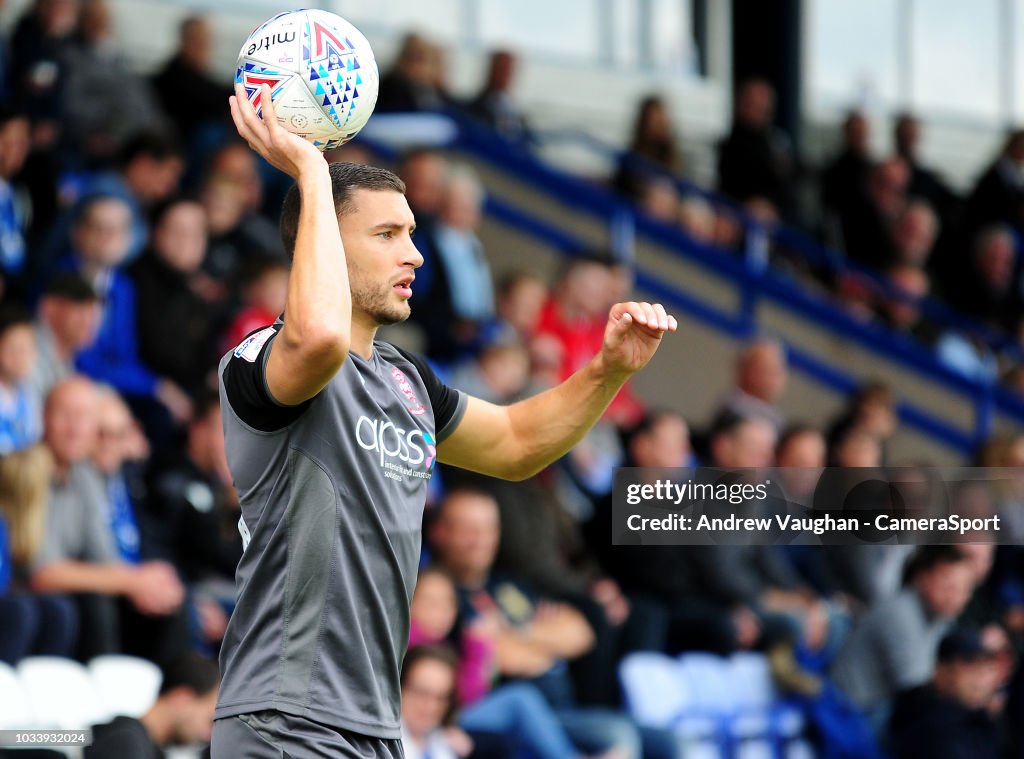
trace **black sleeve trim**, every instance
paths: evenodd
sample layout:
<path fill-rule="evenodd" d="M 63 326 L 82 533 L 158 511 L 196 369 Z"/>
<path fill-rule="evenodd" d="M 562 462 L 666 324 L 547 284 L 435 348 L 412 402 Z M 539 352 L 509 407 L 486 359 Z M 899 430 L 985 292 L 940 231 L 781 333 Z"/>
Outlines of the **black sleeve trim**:
<path fill-rule="evenodd" d="M 461 421 L 468 399 L 464 393 L 448 386 L 440 380 L 434 371 L 424 359 L 404 349 L 393 346 L 400 355 L 413 365 L 427 389 L 429 399 L 434 415 L 437 443 L 441 442 L 452 433 Z"/>
<path fill-rule="evenodd" d="M 247 425 L 262 432 L 276 432 L 290 425 L 304 413 L 311 403 L 312 399 L 293 406 L 284 405 L 272 398 L 266 385 L 266 362 L 277 334 L 273 334 L 263 346 L 253 362 L 240 356 L 236 350 L 223 371 L 223 380 L 228 401 L 237 416 Z"/>

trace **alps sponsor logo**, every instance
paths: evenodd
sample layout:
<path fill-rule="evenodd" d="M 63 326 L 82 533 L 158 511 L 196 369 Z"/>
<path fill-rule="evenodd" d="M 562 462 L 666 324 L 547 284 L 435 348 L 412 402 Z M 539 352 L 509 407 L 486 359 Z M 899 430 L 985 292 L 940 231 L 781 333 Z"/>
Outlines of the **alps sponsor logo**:
<path fill-rule="evenodd" d="M 409 381 L 404 373 L 399 368 L 393 368 L 391 375 L 398 385 L 400 391 L 410 404 L 408 410 L 415 416 L 420 416 L 424 414 L 426 409 L 418 400 Z"/>
<path fill-rule="evenodd" d="M 364 415 L 359 417 L 355 426 L 355 440 L 361 448 L 372 453 L 387 477 L 401 481 L 407 476 L 423 479 L 429 479 L 436 459 L 436 444 L 431 434 L 418 428 L 406 429 L 398 427 L 388 419 L 372 419 Z"/>

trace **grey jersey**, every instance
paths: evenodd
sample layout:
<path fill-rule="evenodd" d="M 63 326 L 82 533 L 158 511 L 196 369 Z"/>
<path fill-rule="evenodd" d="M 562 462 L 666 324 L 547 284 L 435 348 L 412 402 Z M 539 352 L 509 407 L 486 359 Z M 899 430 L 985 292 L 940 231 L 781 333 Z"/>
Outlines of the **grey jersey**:
<path fill-rule="evenodd" d="M 222 679 L 216 717 L 273 709 L 379 738 L 400 738 L 400 668 L 409 636 L 409 609 L 420 557 L 422 512 L 439 442 L 459 424 L 467 398 L 442 384 L 422 360 L 384 343 L 375 343 L 370 361 L 352 352 L 334 378 L 317 396 L 299 406 L 283 407 L 272 400 L 265 384 L 265 362 L 282 322 L 252 334 L 220 362 L 221 394 L 227 455 L 241 503 L 244 552 L 237 569 L 238 602 L 229 622 L 221 653 Z"/>

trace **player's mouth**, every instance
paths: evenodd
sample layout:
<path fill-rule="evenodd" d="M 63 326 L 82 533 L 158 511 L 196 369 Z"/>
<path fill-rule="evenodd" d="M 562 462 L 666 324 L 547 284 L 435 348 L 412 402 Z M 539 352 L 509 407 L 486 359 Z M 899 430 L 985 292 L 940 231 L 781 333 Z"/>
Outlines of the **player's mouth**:
<path fill-rule="evenodd" d="M 407 299 L 412 297 L 412 289 L 411 285 L 415 278 L 414 274 L 401 279 L 392 287 L 400 297 Z"/>

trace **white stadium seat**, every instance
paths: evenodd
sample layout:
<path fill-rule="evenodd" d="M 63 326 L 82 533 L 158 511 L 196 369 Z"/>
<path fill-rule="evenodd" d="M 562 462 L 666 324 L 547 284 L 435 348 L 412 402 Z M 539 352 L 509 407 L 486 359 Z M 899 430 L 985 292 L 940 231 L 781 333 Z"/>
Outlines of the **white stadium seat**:
<path fill-rule="evenodd" d="M 126 716 L 138 718 L 145 714 L 157 699 L 161 682 L 161 673 L 159 667 L 153 663 L 144 659 L 122 655 L 106 655 L 92 659 L 88 665 L 88 671 L 104 711 L 110 716 Z"/>
<path fill-rule="evenodd" d="M 106 721 L 110 717 L 103 707 L 88 671 L 85 667 L 71 659 L 39 656 L 23 659 L 17 666 L 17 671 L 31 708 L 35 715 L 37 727 L 72 730 L 85 729 L 96 723 Z"/>
<path fill-rule="evenodd" d="M 6 663 L 0 662 L 0 729 L 30 729 L 36 726 L 36 721 L 26 693 L 16 671 Z"/>

